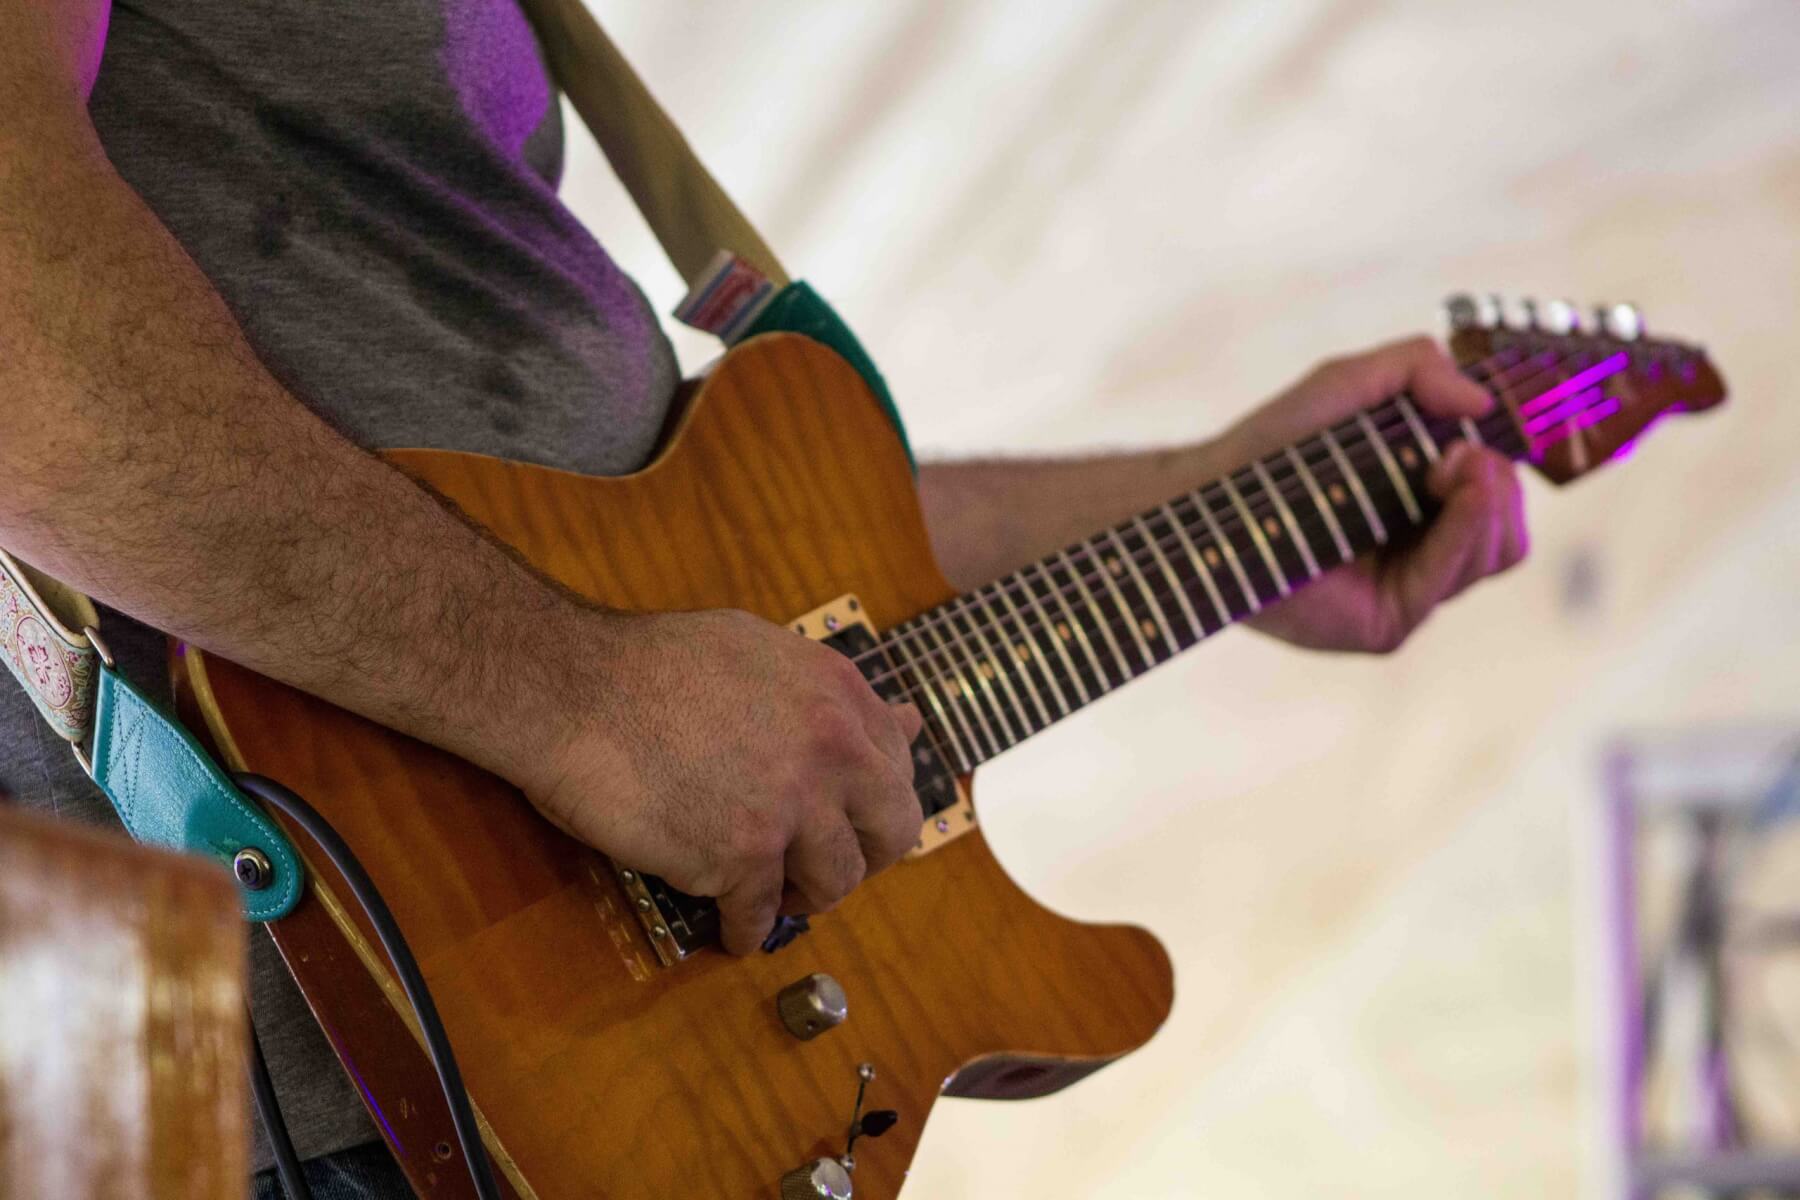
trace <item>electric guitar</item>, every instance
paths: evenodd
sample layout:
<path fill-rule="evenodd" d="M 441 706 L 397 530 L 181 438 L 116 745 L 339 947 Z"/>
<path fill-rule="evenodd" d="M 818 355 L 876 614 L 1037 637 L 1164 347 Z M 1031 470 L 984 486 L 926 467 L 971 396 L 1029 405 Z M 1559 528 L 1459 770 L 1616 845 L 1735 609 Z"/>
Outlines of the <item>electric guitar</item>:
<path fill-rule="evenodd" d="M 519 1197 L 787 1197 L 895 1197 L 937 1095 L 1019 1098 L 1052 1093 L 1148 1041 L 1172 1005 L 1171 963 L 1147 931 L 1074 922 L 1038 906 L 999 867 L 978 826 L 971 776 L 985 762 L 1345 561 L 1406 536 L 1434 515 L 1422 480 L 1435 459 L 1460 438 L 1495 448 L 1563 483 L 1621 455 L 1661 416 L 1719 404 L 1725 387 L 1701 349 L 1646 335 L 1627 305 L 1583 325 L 1568 304 L 1546 304 L 1509 323 L 1494 304 L 1459 297 L 1450 304 L 1455 358 L 1501 401 L 1483 420 L 1439 420 L 1403 394 L 974 591 L 956 595 L 933 562 L 906 456 L 878 402 L 843 359 L 799 335 L 765 335 L 734 348 L 689 390 L 659 458 L 635 476 L 599 479 L 469 454 L 403 449 L 388 459 L 453 501 L 551 577 L 609 606 L 638 610 L 745 608 L 848 654 L 883 696 L 913 698 L 926 718 L 914 748 L 921 828 L 914 852 L 819 919 L 779 923 L 760 954 L 737 960 L 715 950 L 716 909 L 560 835 L 506 783 L 444 753 L 191 648 L 175 657 L 180 693 L 231 767 L 275 777 L 305 796 L 344 834 L 389 900 L 426 973 L 499 1167 Z M 307 900 L 272 932 L 385 1135 L 422 1196 L 467 1195 L 468 1183 L 392 975 L 330 865 L 292 828 L 313 876 Z"/>

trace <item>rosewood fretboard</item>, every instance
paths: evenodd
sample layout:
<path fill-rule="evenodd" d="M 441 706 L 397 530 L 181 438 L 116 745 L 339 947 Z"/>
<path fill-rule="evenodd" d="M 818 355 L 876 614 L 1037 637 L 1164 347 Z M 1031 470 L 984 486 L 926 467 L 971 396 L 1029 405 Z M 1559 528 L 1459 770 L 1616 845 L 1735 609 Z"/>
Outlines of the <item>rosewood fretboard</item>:
<path fill-rule="evenodd" d="M 1433 462 L 1455 441 L 1465 439 L 1522 459 L 1528 442 L 1506 404 L 1477 421 L 1434 419 L 1403 394 L 1209 484 L 1168 501 L 889 630 L 883 636 L 884 648 L 940 747 L 958 770 L 967 771 L 1360 553 L 1386 545 L 1428 521 L 1436 507 L 1423 482 Z M 1491 369 L 1472 376 L 1497 391 Z"/>

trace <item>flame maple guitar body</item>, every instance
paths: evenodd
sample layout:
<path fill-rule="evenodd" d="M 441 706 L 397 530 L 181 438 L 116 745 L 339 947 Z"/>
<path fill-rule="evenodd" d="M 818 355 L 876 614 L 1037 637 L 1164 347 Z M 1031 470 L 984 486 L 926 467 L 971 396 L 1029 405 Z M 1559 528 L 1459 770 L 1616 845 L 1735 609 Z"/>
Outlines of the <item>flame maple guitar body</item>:
<path fill-rule="evenodd" d="M 1158 943 L 1140 928 L 1079 924 L 1040 907 L 1006 876 L 977 828 L 872 880 L 785 949 L 737 960 L 711 949 L 664 967 L 606 860 L 555 831 L 507 784 L 453 757 L 215 658 L 179 656 L 185 688 L 230 764 L 277 778 L 307 797 L 347 837 L 390 902 L 426 973 L 499 1164 L 519 1196 L 772 1198 L 782 1175 L 813 1157 L 841 1154 L 861 1062 L 876 1067 L 866 1105 L 899 1111 L 893 1131 L 855 1146 L 857 1197 L 895 1197 L 938 1094 L 1041 1095 L 1146 1042 L 1172 1004 L 1171 965 Z M 634 611 L 737 607 L 783 622 L 853 592 L 878 630 L 909 618 L 954 594 L 933 561 L 905 455 L 877 402 L 845 362 L 808 340 L 778 334 L 732 351 L 695 390 L 658 460 L 632 477 L 593 478 L 466 454 L 401 450 L 390 459 L 449 498 L 550 576 L 605 604 Z M 399 1002 L 367 928 L 341 906 L 338 878 L 303 841 L 315 883 L 301 911 L 275 931 L 320 1017 L 372 1100 L 417 1188 L 425 1195 L 465 1195 L 460 1156 L 420 1138 L 419 1055 L 392 1010 L 370 1003 L 371 983 Z M 777 1017 L 776 992 L 813 971 L 832 974 L 848 994 L 848 1021 L 808 1042 L 795 1039 Z"/>

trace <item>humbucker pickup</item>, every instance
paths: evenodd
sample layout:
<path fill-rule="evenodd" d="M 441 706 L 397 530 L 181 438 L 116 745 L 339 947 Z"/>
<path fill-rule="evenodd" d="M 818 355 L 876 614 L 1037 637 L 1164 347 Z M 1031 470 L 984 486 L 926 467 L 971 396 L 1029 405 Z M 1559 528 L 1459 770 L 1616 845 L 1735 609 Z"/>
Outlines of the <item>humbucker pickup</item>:
<path fill-rule="evenodd" d="M 658 877 L 614 864 L 616 873 L 662 964 L 671 965 L 718 940 L 719 922 L 715 901 L 678 891 Z M 795 632 L 811 637 L 851 659 L 879 695 L 890 701 L 906 699 L 907 689 L 855 595 L 846 595 L 790 623 Z M 914 788 L 921 807 L 921 837 L 908 858 L 926 853 L 974 826 L 974 813 L 965 787 L 955 774 L 927 724 L 913 744 Z"/>

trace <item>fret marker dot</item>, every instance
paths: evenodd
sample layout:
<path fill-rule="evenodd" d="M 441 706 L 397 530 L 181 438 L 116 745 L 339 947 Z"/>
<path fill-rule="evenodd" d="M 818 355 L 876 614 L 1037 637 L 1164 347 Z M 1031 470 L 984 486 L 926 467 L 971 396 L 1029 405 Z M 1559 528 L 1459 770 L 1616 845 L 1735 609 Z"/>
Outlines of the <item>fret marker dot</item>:
<path fill-rule="evenodd" d="M 1410 470 L 1416 468 L 1418 461 L 1418 454 L 1411 446 L 1401 446 L 1399 450 L 1399 458 L 1404 467 Z"/>
<path fill-rule="evenodd" d="M 1066 623 L 1059 623 L 1055 626 L 1055 630 L 1060 639 L 1066 642 L 1072 639 L 1072 631 Z"/>
<path fill-rule="evenodd" d="M 1140 629 L 1146 638 L 1155 638 L 1157 634 L 1157 628 L 1155 624 L 1152 620 L 1145 618 L 1140 622 Z"/>
<path fill-rule="evenodd" d="M 1203 550 L 1203 557 L 1207 565 L 1212 568 L 1218 568 L 1221 564 L 1221 556 L 1216 548 L 1209 546 Z"/>
<path fill-rule="evenodd" d="M 1264 528 L 1269 537 L 1273 539 L 1278 539 L 1281 535 L 1281 527 L 1278 521 L 1272 517 L 1268 517 L 1263 520 Z"/>
<path fill-rule="evenodd" d="M 984 680 L 994 680 L 996 673 L 995 669 L 991 661 L 983 660 L 978 667 L 979 672 Z"/>
<path fill-rule="evenodd" d="M 1115 577 L 1119 577 L 1123 575 L 1124 569 L 1123 564 L 1116 558 L 1109 557 L 1105 560 L 1105 564 L 1110 573 Z"/>
<path fill-rule="evenodd" d="M 1016 657 L 1022 662 L 1030 660 L 1030 649 L 1028 645 L 1024 643 L 1019 643 L 1015 645 L 1015 651 Z"/>
<path fill-rule="evenodd" d="M 1341 506 L 1347 502 L 1348 495 L 1345 489 L 1341 484 L 1334 483 L 1328 486 L 1328 495 L 1333 503 Z"/>

